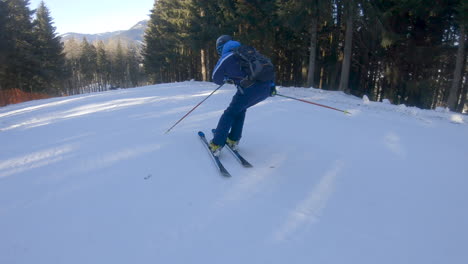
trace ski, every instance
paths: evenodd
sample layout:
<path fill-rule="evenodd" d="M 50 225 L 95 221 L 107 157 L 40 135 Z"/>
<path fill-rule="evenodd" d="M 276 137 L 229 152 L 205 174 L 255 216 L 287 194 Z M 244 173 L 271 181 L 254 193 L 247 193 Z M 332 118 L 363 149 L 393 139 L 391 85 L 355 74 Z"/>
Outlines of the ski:
<path fill-rule="evenodd" d="M 233 149 L 227 144 L 225 144 L 225 145 L 234 156 L 238 162 L 242 164 L 245 167 L 250 168 L 254 166 L 252 165 L 244 158 L 243 157 L 238 151 Z M 212 133 L 214 134 L 215 133 L 215 129 L 212 129 Z"/>
<path fill-rule="evenodd" d="M 209 148 L 209 144 L 206 138 L 204 133 L 201 131 L 199 131 L 198 134 L 201 140 L 213 159 L 213 160 L 219 171 L 223 176 L 227 177 L 231 177 L 230 173 L 227 171 L 221 162 L 219 158 L 213 154 Z"/>

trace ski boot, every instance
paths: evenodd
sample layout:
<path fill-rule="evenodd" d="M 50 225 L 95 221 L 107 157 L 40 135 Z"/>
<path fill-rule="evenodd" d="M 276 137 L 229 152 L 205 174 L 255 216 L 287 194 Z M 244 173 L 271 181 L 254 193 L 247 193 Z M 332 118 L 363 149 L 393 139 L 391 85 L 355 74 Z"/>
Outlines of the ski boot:
<path fill-rule="evenodd" d="M 226 143 L 232 150 L 237 150 L 238 148 L 239 141 L 235 141 L 230 139 L 231 138 L 227 138 Z"/>
<path fill-rule="evenodd" d="M 218 157 L 219 156 L 222 149 L 222 146 L 216 144 L 211 141 L 209 145 L 209 148 L 211 152 L 212 152 L 214 156 Z"/>

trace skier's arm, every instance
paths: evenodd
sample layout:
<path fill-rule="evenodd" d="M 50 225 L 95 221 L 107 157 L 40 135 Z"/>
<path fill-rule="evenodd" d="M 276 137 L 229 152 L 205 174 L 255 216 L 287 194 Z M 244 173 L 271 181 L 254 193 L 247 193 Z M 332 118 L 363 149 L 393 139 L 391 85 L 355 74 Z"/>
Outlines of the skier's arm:
<path fill-rule="evenodd" d="M 216 65 L 212 75 L 213 82 L 219 85 L 223 84 L 225 79 L 226 79 L 226 60 L 230 57 L 224 57 L 226 58 L 221 58 L 217 63 L 217 65 Z"/>
<path fill-rule="evenodd" d="M 240 66 L 238 62 L 232 53 L 224 58 L 220 59 L 217 64 L 213 72 L 212 78 L 215 83 L 219 85 L 223 83 L 228 79 L 232 80 L 237 86 L 240 80 L 244 78 L 245 74 L 241 71 Z"/>

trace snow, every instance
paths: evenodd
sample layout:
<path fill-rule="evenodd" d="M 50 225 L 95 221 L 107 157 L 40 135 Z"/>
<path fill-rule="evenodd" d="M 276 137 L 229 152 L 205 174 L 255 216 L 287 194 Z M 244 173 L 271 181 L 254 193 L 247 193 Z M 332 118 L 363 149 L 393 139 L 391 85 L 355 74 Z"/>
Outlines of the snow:
<path fill-rule="evenodd" d="M 457 123 L 462 124 L 464 121 L 463 117 L 461 115 L 457 114 L 452 114 L 450 119 L 452 119 L 450 120 L 454 123 Z"/>
<path fill-rule="evenodd" d="M 468 263 L 468 198 L 467 191 L 468 132 L 467 117 L 444 110 L 433 111 L 369 101 L 338 92 L 313 89 L 280 87 L 280 93 L 347 110 L 350 115 L 280 97 L 271 98 L 248 110 L 240 152 L 255 168 L 243 168 L 227 150 L 222 153 L 221 160 L 234 177 L 228 179 L 220 176 L 196 134 L 199 129 L 209 134 L 235 91 L 233 86 L 227 85 L 217 92 L 169 133 L 163 134 L 168 128 L 218 86 L 210 83 L 190 81 L 35 101 L 0 108 L 0 263 L 338 263 L 380 264 L 385 263 Z"/>
<path fill-rule="evenodd" d="M 362 99 L 364 104 L 369 104 L 370 102 L 370 100 L 367 95 L 364 95 Z"/>

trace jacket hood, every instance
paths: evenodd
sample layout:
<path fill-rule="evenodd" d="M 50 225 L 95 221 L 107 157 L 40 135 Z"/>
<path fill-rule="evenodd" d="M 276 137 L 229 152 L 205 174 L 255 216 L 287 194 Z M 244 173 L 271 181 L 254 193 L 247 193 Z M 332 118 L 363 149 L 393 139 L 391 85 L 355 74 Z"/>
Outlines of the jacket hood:
<path fill-rule="evenodd" d="M 224 45 L 222 53 L 222 57 L 224 57 L 228 54 L 235 48 L 241 46 L 241 44 L 240 42 L 231 40 L 231 41 L 226 42 Z"/>

